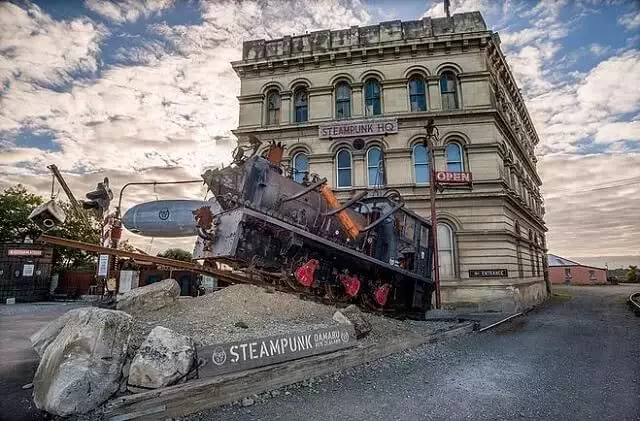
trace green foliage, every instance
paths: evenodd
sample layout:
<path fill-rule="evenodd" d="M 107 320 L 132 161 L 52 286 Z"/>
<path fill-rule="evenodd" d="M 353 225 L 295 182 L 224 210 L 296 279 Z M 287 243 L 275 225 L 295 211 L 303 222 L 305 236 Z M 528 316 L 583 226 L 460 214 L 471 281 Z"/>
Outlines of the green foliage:
<path fill-rule="evenodd" d="M 186 261 L 191 261 L 193 257 L 191 252 L 182 249 L 176 248 L 170 248 L 161 253 L 158 254 L 158 257 L 163 257 L 177 260 Z"/>
<path fill-rule="evenodd" d="M 43 203 L 43 199 L 39 196 L 29 193 L 24 186 L 19 184 L 5 189 L 0 195 L 0 242 L 23 242 L 26 236 L 33 238 L 37 236 L 39 231 L 37 227 L 29 221 L 28 217 L 33 209 Z"/>
<path fill-rule="evenodd" d="M 629 283 L 635 283 L 639 282 L 637 272 L 638 266 L 636 265 L 630 265 L 626 272 L 626 274 L 625 281 Z"/>

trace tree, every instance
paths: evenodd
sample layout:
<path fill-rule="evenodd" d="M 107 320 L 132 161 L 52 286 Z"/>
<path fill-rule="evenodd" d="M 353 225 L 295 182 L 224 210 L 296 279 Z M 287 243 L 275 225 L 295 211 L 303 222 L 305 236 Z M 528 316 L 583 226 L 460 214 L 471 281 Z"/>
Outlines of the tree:
<path fill-rule="evenodd" d="M 43 199 L 39 196 L 29 193 L 24 186 L 19 184 L 12 187 L 6 188 L 0 195 L 0 242 L 23 242 L 28 235 L 32 238 L 37 237 L 39 229 L 27 218 L 33 209 L 43 203 Z"/>
<path fill-rule="evenodd" d="M 634 283 L 638 282 L 637 270 L 638 266 L 636 265 L 630 265 L 628 269 L 627 268 L 626 278 L 626 282 L 630 283 Z"/>
<path fill-rule="evenodd" d="M 169 248 L 163 252 L 158 254 L 158 257 L 170 258 L 170 259 L 186 261 L 191 261 L 193 257 L 191 252 L 182 249 L 176 248 Z"/>
<path fill-rule="evenodd" d="M 130 244 L 128 239 L 125 240 L 118 243 L 118 249 L 124 251 L 138 253 L 138 250 L 132 245 Z"/>

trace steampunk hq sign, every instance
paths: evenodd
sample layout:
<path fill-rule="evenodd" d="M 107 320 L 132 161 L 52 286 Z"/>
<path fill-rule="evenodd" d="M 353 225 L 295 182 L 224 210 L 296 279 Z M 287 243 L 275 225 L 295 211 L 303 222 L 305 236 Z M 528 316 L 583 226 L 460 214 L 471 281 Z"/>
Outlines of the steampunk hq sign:
<path fill-rule="evenodd" d="M 397 119 L 365 119 L 363 120 L 351 120 L 340 122 L 335 122 L 324 124 L 320 124 L 318 130 L 318 138 L 339 138 L 361 136 L 381 135 L 399 132 Z"/>
<path fill-rule="evenodd" d="M 207 377 L 280 363 L 319 354 L 327 353 L 355 346 L 356 338 L 352 326 L 342 325 L 301 333 L 295 333 L 213 345 L 204 347 L 198 350 L 198 355 L 206 361 L 205 365 L 199 369 L 199 377 Z"/>

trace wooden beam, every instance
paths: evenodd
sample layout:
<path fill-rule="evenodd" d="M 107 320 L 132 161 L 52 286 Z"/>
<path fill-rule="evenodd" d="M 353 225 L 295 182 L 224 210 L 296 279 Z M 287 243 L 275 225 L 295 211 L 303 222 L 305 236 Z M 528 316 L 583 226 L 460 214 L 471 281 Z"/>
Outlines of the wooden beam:
<path fill-rule="evenodd" d="M 251 283 L 246 277 L 226 271 L 209 267 L 201 266 L 195 263 L 166 258 L 154 256 L 99 246 L 94 244 L 78 241 L 42 234 L 39 239 L 49 244 L 65 247 L 73 248 L 96 253 L 128 258 L 154 263 L 167 266 L 178 269 L 185 269 L 200 273 L 210 274 L 232 282 Z"/>
<path fill-rule="evenodd" d="M 447 331 L 424 336 L 401 337 L 390 342 L 361 345 L 354 349 L 344 350 L 297 360 L 201 380 L 195 380 L 182 384 L 132 395 L 123 396 L 109 401 L 104 407 L 104 413 L 109 421 L 126 420 L 154 420 L 182 416 L 227 404 L 245 397 L 275 389 L 307 379 L 364 364 L 407 349 L 468 333 L 475 329 L 475 322 L 468 322 Z M 153 416 L 148 416 L 145 412 L 163 407 L 165 412 L 154 412 Z"/>

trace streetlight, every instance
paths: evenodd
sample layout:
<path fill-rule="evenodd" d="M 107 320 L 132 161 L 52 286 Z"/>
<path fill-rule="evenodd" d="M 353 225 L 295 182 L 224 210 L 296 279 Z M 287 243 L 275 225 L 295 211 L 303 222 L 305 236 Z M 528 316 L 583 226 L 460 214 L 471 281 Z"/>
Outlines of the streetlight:
<path fill-rule="evenodd" d="M 436 173 L 433 140 L 437 140 L 439 133 L 433 119 L 429 119 L 425 127 L 426 131 L 426 136 L 424 144 L 423 144 L 428 151 L 429 157 L 430 176 L 429 183 L 431 214 L 431 233 L 433 244 L 433 263 L 434 277 L 436 288 L 436 308 L 441 309 L 441 300 L 438 251 L 437 230 L 437 223 L 435 199 L 437 187 L 436 186 Z"/>

